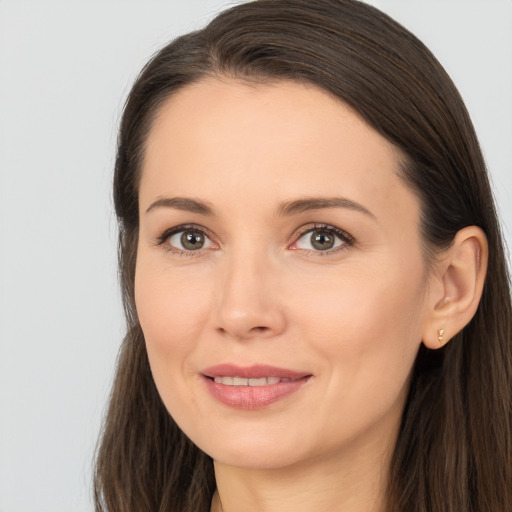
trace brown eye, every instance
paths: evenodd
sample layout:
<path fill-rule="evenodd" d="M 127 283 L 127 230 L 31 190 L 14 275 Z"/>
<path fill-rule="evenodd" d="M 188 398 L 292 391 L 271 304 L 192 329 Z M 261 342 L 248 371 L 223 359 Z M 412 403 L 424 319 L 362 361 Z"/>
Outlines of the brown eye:
<path fill-rule="evenodd" d="M 340 249 L 341 250 L 349 246 L 353 245 L 354 241 L 352 237 L 340 229 L 333 226 L 318 226 L 304 232 L 291 247 L 291 249 L 299 249 L 314 252 L 323 252 Z"/>
<path fill-rule="evenodd" d="M 313 247 L 318 250 L 325 250 L 332 249 L 334 246 L 336 241 L 335 236 L 327 231 L 321 230 L 316 230 L 311 233 L 310 238 L 310 242 Z"/>
<path fill-rule="evenodd" d="M 187 229 L 178 231 L 171 235 L 167 239 L 167 244 L 171 246 L 174 250 L 183 252 L 196 251 L 213 246 L 211 240 L 201 230 L 195 229 Z"/>
<path fill-rule="evenodd" d="M 186 231 L 182 233 L 180 239 L 181 243 L 184 249 L 189 250 L 196 250 L 201 249 L 204 245 L 205 239 L 204 241 L 204 236 L 201 232 L 195 231 Z"/>

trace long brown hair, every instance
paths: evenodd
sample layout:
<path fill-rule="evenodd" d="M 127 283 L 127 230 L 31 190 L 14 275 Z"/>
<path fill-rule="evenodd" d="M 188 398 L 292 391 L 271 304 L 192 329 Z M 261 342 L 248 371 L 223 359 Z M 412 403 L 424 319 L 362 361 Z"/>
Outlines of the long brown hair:
<path fill-rule="evenodd" d="M 480 305 L 472 321 L 442 349 L 435 351 L 420 347 L 392 461 L 386 500 L 388 512 L 499 512 L 512 509 L 512 348 L 510 287 L 501 235 L 482 154 L 471 122 L 460 95 L 440 64 L 417 38 L 380 11 L 356 0 L 260 0 L 233 7 L 218 16 L 205 29 L 180 37 L 158 52 L 141 72 L 126 103 L 120 128 L 114 185 L 114 200 L 120 227 L 119 260 L 128 331 L 121 348 L 114 385 L 97 456 L 95 480 L 96 511 L 108 512 L 208 512 L 215 487 L 212 460 L 187 440 L 163 406 L 151 376 L 145 346 L 134 303 L 134 278 L 138 229 L 138 183 L 148 131 L 161 103 L 177 90 L 206 76 L 223 76 L 260 81 L 293 80 L 316 85 L 353 107 L 373 128 L 407 155 L 401 174 L 420 199 L 422 210 L 421 227 L 426 259 L 451 243 L 457 231 L 472 224 L 483 228 L 489 244 L 488 272 Z"/>

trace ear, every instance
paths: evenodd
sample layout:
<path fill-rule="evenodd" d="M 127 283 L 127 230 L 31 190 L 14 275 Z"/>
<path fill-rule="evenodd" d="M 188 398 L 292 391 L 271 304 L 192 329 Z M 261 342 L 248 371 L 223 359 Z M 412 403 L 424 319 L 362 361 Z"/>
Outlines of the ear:
<path fill-rule="evenodd" d="M 431 349 L 437 349 L 444 345 L 470 322 L 476 311 L 481 297 L 487 270 L 488 254 L 487 238 L 482 230 L 475 226 L 468 226 L 457 233 L 451 246 L 445 251 L 441 255 L 434 264 L 433 275 L 435 283 L 429 290 L 427 318 L 423 326 L 423 344 Z"/>

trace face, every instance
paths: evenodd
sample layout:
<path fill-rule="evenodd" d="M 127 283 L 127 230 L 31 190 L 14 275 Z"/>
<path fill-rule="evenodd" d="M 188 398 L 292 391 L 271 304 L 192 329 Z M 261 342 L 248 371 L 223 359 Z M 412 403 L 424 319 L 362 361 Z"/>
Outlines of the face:
<path fill-rule="evenodd" d="M 281 467 L 349 453 L 355 449 L 388 450 L 397 432 L 412 367 L 427 316 L 428 277 L 419 239 L 419 200 L 397 175 L 401 154 L 348 107 L 316 87 L 287 82 L 259 85 L 209 79 L 184 88 L 169 98 L 159 112 L 148 138 L 140 185 L 140 229 L 136 271 L 136 304 L 156 385 L 166 407 L 183 431 L 204 451 L 223 464 L 262 468 Z"/>

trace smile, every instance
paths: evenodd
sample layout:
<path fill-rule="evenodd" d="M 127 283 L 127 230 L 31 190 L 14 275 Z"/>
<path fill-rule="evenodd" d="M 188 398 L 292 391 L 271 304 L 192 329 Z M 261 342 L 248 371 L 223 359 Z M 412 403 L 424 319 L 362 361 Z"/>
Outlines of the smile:
<path fill-rule="evenodd" d="M 305 372 L 301 372 L 265 365 L 256 365 L 249 367 L 244 367 L 228 364 L 223 364 L 206 369 L 201 372 L 202 379 L 209 393 L 216 401 L 235 409 L 253 410 L 267 407 L 298 392 L 312 378 L 312 374 Z"/>
<path fill-rule="evenodd" d="M 268 377 L 256 378 L 232 377 L 228 376 L 218 376 L 214 378 L 214 382 L 220 384 L 231 386 L 249 386 L 256 387 L 260 386 L 273 385 L 277 384 L 281 382 L 290 382 L 293 380 L 290 378 Z"/>

